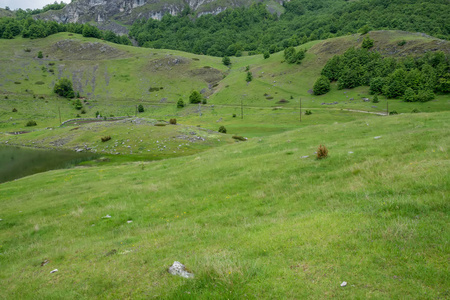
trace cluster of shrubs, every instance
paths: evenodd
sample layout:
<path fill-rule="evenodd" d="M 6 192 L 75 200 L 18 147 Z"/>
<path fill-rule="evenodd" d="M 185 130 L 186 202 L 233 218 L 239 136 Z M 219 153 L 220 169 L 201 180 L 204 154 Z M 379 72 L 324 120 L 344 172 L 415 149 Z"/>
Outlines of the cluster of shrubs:
<path fill-rule="evenodd" d="M 104 136 L 106 137 L 101 137 L 101 141 L 104 142 L 111 140 L 111 136 Z"/>
<path fill-rule="evenodd" d="M 227 133 L 227 128 L 226 130 L 225 125 L 224 127 L 223 125 L 219 127 L 218 132 L 223 133 Z"/>
<path fill-rule="evenodd" d="M 388 98 L 401 98 L 407 102 L 424 102 L 429 101 L 435 98 L 435 93 L 450 93 L 450 73 L 447 71 L 450 66 L 450 60 L 442 51 L 428 52 L 420 58 L 410 56 L 397 60 L 391 57 L 382 57 L 380 53 L 362 48 L 361 49 L 349 48 L 344 54 L 335 56 L 327 62 L 321 72 L 322 75 L 316 82 L 313 90 L 316 95 L 326 93 L 329 89 L 328 83 L 332 81 L 337 81 L 338 89 L 351 88 L 365 85 L 370 87 L 370 93 L 377 95 L 382 94 Z"/>
<path fill-rule="evenodd" d="M 169 121 L 170 124 L 172 125 L 176 125 L 177 124 L 177 120 L 175 118 L 171 118 Z"/>

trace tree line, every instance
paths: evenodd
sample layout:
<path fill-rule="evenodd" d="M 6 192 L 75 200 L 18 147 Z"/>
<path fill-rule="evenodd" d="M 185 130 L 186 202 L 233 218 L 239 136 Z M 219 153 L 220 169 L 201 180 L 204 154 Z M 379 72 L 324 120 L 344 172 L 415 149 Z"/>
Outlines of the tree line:
<path fill-rule="evenodd" d="M 111 31 L 101 31 L 96 27 L 89 24 L 71 23 L 67 24 L 63 24 L 53 21 L 49 21 L 37 20 L 30 17 L 23 19 L 6 17 L 4 18 L 0 18 L 0 38 L 7 39 L 12 39 L 17 36 L 34 39 L 39 38 L 43 38 L 59 32 L 68 32 L 81 34 L 85 37 L 92 37 L 106 40 L 114 43 L 128 45 L 132 45 L 131 42 L 127 36 L 120 36 Z"/>
<path fill-rule="evenodd" d="M 315 94 L 319 95 L 328 92 L 330 82 L 335 81 L 337 82 L 338 89 L 351 88 L 362 86 L 369 86 L 371 94 L 379 95 L 381 94 L 389 98 L 400 98 L 408 102 L 413 102 L 417 101 L 424 102 L 434 99 L 436 93 L 450 93 L 450 56 L 441 51 L 429 52 L 420 57 L 409 56 L 399 59 L 395 59 L 391 57 L 382 57 L 380 53 L 376 51 L 370 51 L 366 48 L 350 48 L 344 54 L 335 56 L 327 62 L 321 72 L 321 76 L 316 82 L 313 90 Z"/>

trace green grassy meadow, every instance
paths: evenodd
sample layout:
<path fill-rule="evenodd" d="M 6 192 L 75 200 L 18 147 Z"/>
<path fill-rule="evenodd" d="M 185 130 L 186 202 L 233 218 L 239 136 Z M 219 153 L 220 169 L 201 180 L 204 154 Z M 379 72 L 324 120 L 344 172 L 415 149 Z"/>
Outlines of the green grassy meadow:
<path fill-rule="evenodd" d="M 409 298 L 424 299 L 447 298 L 449 291 L 449 201 L 448 112 L 373 118 L 338 124 L 310 126 L 242 143 L 227 145 L 196 155 L 159 161 L 52 171 L 1 184 L 2 204 L 0 235 L 2 298 L 161 298 L 165 299 L 320 298 Z M 176 260 L 181 261 L 197 276 L 191 280 L 174 277 L 165 270 Z M 329 158 L 316 161 L 314 152 L 320 143 L 329 148 Z M 342 281 L 349 282 L 346 288 L 339 287 Z M 46 266 L 40 266 L 45 259 L 50 261 Z M 101 219 L 109 213 L 111 219 Z M 55 267 L 59 272 L 49 274 Z"/>
<path fill-rule="evenodd" d="M 103 158 L 66 169 L 49 171 L 0 184 L 0 299 L 429 299 L 450 298 L 450 217 L 449 195 L 450 95 L 437 95 L 435 100 L 424 103 L 409 103 L 380 97 L 380 103 L 362 102 L 363 97 L 371 97 L 367 87 L 339 91 L 334 84 L 327 95 L 315 96 L 309 92 L 327 60 L 362 41 L 360 34 L 300 45 L 309 50 L 301 65 L 284 64 L 282 52 L 263 59 L 262 55 L 233 58 L 231 68 L 224 66 L 220 58 L 163 50 L 128 47 L 60 32 L 45 39 L 31 40 L 19 38 L 0 42 L 0 143 L 38 148 L 81 149 L 99 154 Z M 378 31 L 370 33 L 376 48 L 401 55 L 436 48 L 446 51 L 449 43 L 417 34 Z M 107 119 L 101 122 L 85 123 L 75 120 L 61 126 L 61 121 L 73 119 L 79 114 L 70 101 L 53 95 L 52 89 L 55 81 L 68 76 L 83 98 L 84 118 L 94 118 L 97 111 Z M 196 277 L 187 279 L 171 275 L 166 270 L 175 261 L 181 261 Z M 192 90 L 202 91 L 208 103 L 175 108 L 179 98 L 187 102 Z M 315 153 L 320 144 L 329 149 L 328 159 L 317 159 Z M 253 82 L 245 82 L 247 65 L 253 74 Z M 235 141 L 234 135 L 248 137 L 247 142 Z M 394 48 L 401 39 L 408 42 L 400 49 Z M 137 104 L 142 104 L 146 111 L 136 114 Z M 36 120 L 37 126 L 25 127 L 28 120 Z M 387 108 L 400 114 L 384 116 Z M 225 126 L 228 134 L 218 133 L 219 126 Z M 44 59 L 36 58 L 38 51 L 43 51 Z M 167 124 L 175 117 L 178 125 Z M 110 136 L 112 140 L 101 142 L 104 136 Z M 125 118 L 113 122 L 112 116 Z"/>

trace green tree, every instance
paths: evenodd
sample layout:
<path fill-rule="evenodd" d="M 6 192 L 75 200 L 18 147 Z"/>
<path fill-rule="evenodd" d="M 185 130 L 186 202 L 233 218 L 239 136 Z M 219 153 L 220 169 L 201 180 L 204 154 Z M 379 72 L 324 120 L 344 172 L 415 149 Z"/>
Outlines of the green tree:
<path fill-rule="evenodd" d="M 284 58 L 286 62 L 291 63 L 295 63 L 296 61 L 296 52 L 295 48 L 291 46 L 291 47 L 286 48 L 284 52 Z"/>
<path fill-rule="evenodd" d="M 250 72 L 247 72 L 246 78 L 246 82 L 251 82 L 253 78 L 252 72 L 248 71 Z"/>
<path fill-rule="evenodd" d="M 327 93 L 330 89 L 330 82 L 328 78 L 326 76 L 322 75 L 316 81 L 313 87 L 313 91 L 315 95 L 321 95 Z"/>
<path fill-rule="evenodd" d="M 65 78 L 61 78 L 55 85 L 54 88 L 54 92 L 60 96 L 68 98 L 74 98 L 74 93 L 72 85 L 72 83 L 69 79 Z"/>
<path fill-rule="evenodd" d="M 372 103 L 379 103 L 378 95 L 375 95 L 372 101 Z"/>
<path fill-rule="evenodd" d="M 367 49 L 369 49 L 373 47 L 374 45 L 374 41 L 368 36 L 365 38 L 364 39 L 362 43 L 362 48 Z"/>
<path fill-rule="evenodd" d="M 231 65 L 231 61 L 229 57 L 228 56 L 224 56 L 226 57 L 223 57 L 222 61 L 225 66 L 227 66 Z"/>
<path fill-rule="evenodd" d="M 139 104 L 138 107 L 138 112 L 140 113 L 144 112 L 144 108 L 142 104 Z"/>
<path fill-rule="evenodd" d="M 84 29 L 83 27 L 82 35 L 85 37 L 102 38 L 102 32 L 96 27 L 89 24 L 84 24 Z"/>
<path fill-rule="evenodd" d="M 384 78 L 380 77 L 375 77 L 370 80 L 370 87 L 369 89 L 371 94 L 381 94 L 384 84 Z"/>
<path fill-rule="evenodd" d="M 270 55 L 269 51 L 265 51 L 263 55 L 264 59 L 268 59 L 270 56 Z"/>
<path fill-rule="evenodd" d="M 185 107 L 185 105 L 184 101 L 180 98 L 177 103 L 177 108 L 181 108 Z"/>
<path fill-rule="evenodd" d="M 409 87 L 405 90 L 405 92 L 403 98 L 404 101 L 407 102 L 412 102 L 416 101 L 416 95 L 413 89 Z"/>
<path fill-rule="evenodd" d="M 43 54 L 42 51 L 39 51 L 37 56 L 40 60 L 41 59 L 43 58 Z"/>
<path fill-rule="evenodd" d="M 367 24 L 365 25 L 358 30 L 358 32 L 362 34 L 363 35 L 367 34 L 371 29 L 369 25 Z"/>
<path fill-rule="evenodd" d="M 189 97 L 189 102 L 193 104 L 201 103 L 202 101 L 202 97 L 200 93 L 198 91 L 194 90 Z"/>
<path fill-rule="evenodd" d="M 78 99 L 74 102 L 74 105 L 75 109 L 80 110 L 83 108 L 81 101 Z"/>

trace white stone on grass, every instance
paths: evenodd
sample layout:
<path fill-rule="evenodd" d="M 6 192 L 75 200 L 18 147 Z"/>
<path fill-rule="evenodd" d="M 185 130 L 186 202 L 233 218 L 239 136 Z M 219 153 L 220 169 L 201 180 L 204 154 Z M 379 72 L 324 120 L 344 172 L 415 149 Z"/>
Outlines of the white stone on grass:
<path fill-rule="evenodd" d="M 381 137 L 382 136 L 378 136 L 374 137 L 374 139 L 380 139 Z"/>
<path fill-rule="evenodd" d="M 172 266 L 169 267 L 168 272 L 173 275 L 177 275 L 186 278 L 193 278 L 194 276 L 194 274 L 188 272 L 183 264 L 177 261 L 175 261 Z"/>
<path fill-rule="evenodd" d="M 110 218 L 112 217 L 108 214 L 105 216 L 101 218 Z"/>
<path fill-rule="evenodd" d="M 345 281 L 343 281 L 340 286 L 343 287 L 345 287 L 347 284 L 347 282 Z"/>
<path fill-rule="evenodd" d="M 58 272 L 58 269 L 55 269 L 51 271 L 49 272 L 52 273 Z"/>

